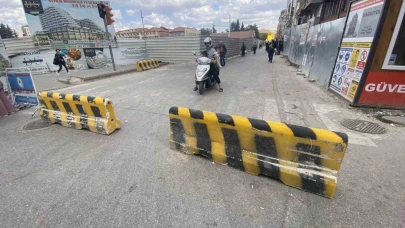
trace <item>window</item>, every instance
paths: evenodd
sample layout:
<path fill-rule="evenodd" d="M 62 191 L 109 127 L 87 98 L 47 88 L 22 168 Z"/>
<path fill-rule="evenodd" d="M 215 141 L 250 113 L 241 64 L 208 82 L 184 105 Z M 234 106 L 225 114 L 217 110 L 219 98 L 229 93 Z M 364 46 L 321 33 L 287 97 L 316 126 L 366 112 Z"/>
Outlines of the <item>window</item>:
<path fill-rule="evenodd" d="M 405 10 L 405 2 L 403 2 L 399 14 L 395 27 L 391 40 L 383 65 L 382 69 L 401 70 L 405 70 L 405 41 L 404 43 L 405 37 L 405 16 L 404 18 Z"/>

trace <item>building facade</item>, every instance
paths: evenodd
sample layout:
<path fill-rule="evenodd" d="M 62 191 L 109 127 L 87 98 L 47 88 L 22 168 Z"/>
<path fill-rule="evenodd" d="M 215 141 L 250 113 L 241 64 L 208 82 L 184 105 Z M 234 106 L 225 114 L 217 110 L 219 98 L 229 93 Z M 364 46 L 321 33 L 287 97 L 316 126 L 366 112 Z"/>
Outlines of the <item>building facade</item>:
<path fill-rule="evenodd" d="M 90 19 L 85 19 L 79 20 L 75 19 L 66 11 L 60 8 L 53 7 L 49 7 L 44 10 L 44 13 L 39 15 L 40 22 L 42 27 L 43 31 L 39 32 L 35 32 L 37 36 L 49 36 L 50 39 L 55 40 L 78 40 L 102 38 L 107 38 L 105 33 L 103 29 Z"/>
<path fill-rule="evenodd" d="M 280 40 L 283 39 L 284 35 L 284 31 L 286 27 L 286 24 L 288 20 L 288 14 L 287 9 L 283 9 L 280 14 L 279 21 L 277 28 L 276 38 Z"/>
<path fill-rule="evenodd" d="M 170 29 L 168 29 L 164 27 L 156 28 L 158 27 L 154 27 L 150 28 L 146 28 L 144 29 L 142 28 L 130 29 L 119 31 L 116 34 L 117 37 L 122 38 L 128 38 L 145 39 L 149 39 L 165 37 L 169 37 L 170 35 Z"/>
<path fill-rule="evenodd" d="M 170 37 L 177 37 L 181 36 L 185 37 L 194 36 L 200 36 L 200 32 L 199 30 L 195 28 L 183 27 L 178 27 L 170 31 Z"/>
<path fill-rule="evenodd" d="M 25 26 L 21 26 L 22 34 L 23 37 L 30 37 L 31 35 L 29 28 L 29 26 L 27 25 L 23 25 Z"/>

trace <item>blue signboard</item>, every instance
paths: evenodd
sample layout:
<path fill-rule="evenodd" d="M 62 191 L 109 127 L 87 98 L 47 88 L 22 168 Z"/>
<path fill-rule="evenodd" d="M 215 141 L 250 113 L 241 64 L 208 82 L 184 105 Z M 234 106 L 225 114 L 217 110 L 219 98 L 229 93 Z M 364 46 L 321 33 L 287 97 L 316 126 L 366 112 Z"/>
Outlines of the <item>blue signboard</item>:
<path fill-rule="evenodd" d="M 32 76 L 30 72 L 7 72 L 7 77 L 10 87 L 11 92 L 18 94 L 35 94 L 35 87 L 33 81 Z"/>
<path fill-rule="evenodd" d="M 34 95 L 22 95 L 18 94 L 16 95 L 15 96 L 15 102 L 17 103 L 24 104 L 39 105 L 37 97 Z"/>

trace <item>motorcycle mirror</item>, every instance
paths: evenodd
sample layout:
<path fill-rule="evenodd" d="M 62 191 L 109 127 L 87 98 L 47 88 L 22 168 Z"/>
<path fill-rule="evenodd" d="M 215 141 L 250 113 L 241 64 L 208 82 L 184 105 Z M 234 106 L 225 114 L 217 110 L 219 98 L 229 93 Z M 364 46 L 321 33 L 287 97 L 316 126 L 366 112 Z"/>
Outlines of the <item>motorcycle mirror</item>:
<path fill-rule="evenodd" d="M 194 51 L 193 50 L 192 54 L 196 55 L 196 52 Z"/>

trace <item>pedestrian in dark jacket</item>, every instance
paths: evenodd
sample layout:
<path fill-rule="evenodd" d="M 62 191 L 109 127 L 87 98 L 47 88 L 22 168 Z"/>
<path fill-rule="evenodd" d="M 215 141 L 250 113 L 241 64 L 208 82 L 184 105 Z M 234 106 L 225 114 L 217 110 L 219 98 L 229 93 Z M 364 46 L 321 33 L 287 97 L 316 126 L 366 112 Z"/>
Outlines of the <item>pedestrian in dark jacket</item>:
<path fill-rule="evenodd" d="M 243 58 L 245 55 L 246 50 L 246 46 L 244 42 L 243 41 L 241 49 L 242 55 Z"/>
<path fill-rule="evenodd" d="M 0 80 L 0 116 L 7 116 L 13 113 L 14 112 L 14 108 L 12 104 L 8 98 L 4 91 L 4 85 Z"/>
<path fill-rule="evenodd" d="M 257 43 L 255 42 L 252 47 L 253 51 L 253 54 L 256 54 L 257 47 Z"/>
<path fill-rule="evenodd" d="M 220 41 L 220 62 L 221 66 L 225 66 L 226 64 L 225 58 L 226 58 L 227 49 L 225 45 L 224 45 L 222 41 Z"/>
<path fill-rule="evenodd" d="M 56 49 L 56 53 L 54 59 L 54 64 L 55 64 L 59 65 L 59 69 L 56 73 L 58 76 L 59 74 L 59 73 L 62 69 L 62 65 L 66 70 L 68 74 L 70 74 L 67 66 L 62 54 L 61 54 L 59 49 Z"/>
<path fill-rule="evenodd" d="M 273 62 L 274 50 L 274 39 L 273 41 L 269 43 L 268 52 L 268 56 L 270 64 L 271 63 Z"/>

